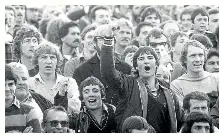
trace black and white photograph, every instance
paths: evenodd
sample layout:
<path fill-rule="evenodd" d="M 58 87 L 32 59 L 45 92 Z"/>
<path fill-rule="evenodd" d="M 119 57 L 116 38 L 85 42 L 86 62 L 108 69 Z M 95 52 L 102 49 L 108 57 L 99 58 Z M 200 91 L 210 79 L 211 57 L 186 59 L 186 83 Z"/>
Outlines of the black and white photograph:
<path fill-rule="evenodd" d="M 3 60 L 5 64 L 5 114 L 4 120 L 5 129 L 4 133 L 219 133 L 219 17 L 219 5 L 211 4 L 181 4 L 174 5 L 150 4 L 116 4 L 74 4 L 63 3 L 62 5 L 32 4 L 5 4 L 4 21 L 5 59 Z"/>

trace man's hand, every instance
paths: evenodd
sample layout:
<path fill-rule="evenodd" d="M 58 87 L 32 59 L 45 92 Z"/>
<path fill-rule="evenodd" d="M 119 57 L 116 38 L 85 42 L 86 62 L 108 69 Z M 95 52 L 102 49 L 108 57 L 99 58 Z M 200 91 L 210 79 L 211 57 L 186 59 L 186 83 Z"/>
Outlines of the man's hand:
<path fill-rule="evenodd" d="M 60 97 L 61 96 L 65 96 L 65 92 L 67 91 L 69 83 L 69 78 L 65 78 L 64 80 L 60 81 L 57 85 L 56 89 L 58 89 Z"/>

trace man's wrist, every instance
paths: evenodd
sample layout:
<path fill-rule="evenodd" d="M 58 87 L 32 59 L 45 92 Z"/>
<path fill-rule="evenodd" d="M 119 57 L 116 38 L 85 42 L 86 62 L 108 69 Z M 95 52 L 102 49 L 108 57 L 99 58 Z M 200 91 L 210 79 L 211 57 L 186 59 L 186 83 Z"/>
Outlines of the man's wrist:
<path fill-rule="evenodd" d="M 114 44 L 114 42 L 115 38 L 113 37 L 104 37 L 104 41 L 103 45 L 108 46 L 113 46 Z"/>

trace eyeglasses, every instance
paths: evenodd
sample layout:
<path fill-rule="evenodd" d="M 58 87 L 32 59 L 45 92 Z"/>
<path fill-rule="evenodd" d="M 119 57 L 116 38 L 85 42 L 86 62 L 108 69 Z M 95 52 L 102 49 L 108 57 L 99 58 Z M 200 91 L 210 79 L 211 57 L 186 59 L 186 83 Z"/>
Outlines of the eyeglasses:
<path fill-rule="evenodd" d="M 161 43 L 150 42 L 149 44 L 152 48 L 156 48 L 158 46 L 166 46 L 167 44 L 167 42 L 159 42 Z"/>
<path fill-rule="evenodd" d="M 69 126 L 69 122 L 67 121 L 62 121 L 52 120 L 54 121 L 49 121 L 51 127 L 58 127 L 56 126 L 60 123 L 62 127 L 68 127 Z"/>

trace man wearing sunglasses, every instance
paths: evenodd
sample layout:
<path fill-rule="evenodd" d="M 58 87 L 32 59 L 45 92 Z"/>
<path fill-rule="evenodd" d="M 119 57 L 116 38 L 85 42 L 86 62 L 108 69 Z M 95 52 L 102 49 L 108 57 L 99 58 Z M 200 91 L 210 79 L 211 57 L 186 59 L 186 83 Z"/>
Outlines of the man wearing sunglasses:
<path fill-rule="evenodd" d="M 61 106 L 54 106 L 44 111 L 43 121 L 42 124 L 42 128 L 43 128 L 45 133 L 70 133 L 74 132 L 73 130 L 69 129 L 69 118 L 66 110 Z"/>
<path fill-rule="evenodd" d="M 170 54 L 170 50 L 171 50 L 168 38 L 163 32 L 162 29 L 158 28 L 155 28 L 151 30 L 148 35 L 146 39 L 146 43 L 148 47 L 149 45 L 156 53 L 159 59 L 161 65 L 163 65 L 167 67 L 171 70 L 172 70 L 171 62 L 172 64 L 171 58 L 172 56 Z"/>

